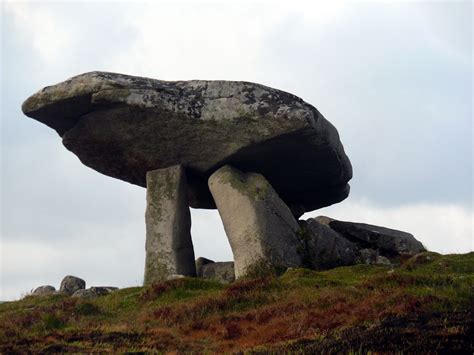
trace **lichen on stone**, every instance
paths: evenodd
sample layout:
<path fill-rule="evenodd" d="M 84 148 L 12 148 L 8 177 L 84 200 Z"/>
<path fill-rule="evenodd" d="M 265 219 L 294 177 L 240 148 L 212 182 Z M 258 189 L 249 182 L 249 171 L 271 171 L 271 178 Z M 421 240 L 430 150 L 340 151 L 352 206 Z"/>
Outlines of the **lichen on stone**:
<path fill-rule="evenodd" d="M 225 166 L 221 169 L 219 179 L 220 183 L 225 184 L 229 184 L 235 189 L 240 192 L 244 195 L 256 201 L 262 201 L 267 197 L 271 187 L 267 180 L 263 176 L 259 174 L 253 173 L 241 173 L 235 169 L 229 166 Z"/>

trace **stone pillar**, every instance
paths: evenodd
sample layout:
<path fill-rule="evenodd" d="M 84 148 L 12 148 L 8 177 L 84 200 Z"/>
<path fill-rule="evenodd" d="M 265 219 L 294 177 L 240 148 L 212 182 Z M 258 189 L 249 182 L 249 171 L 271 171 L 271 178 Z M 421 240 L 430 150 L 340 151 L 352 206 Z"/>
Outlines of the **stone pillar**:
<path fill-rule="evenodd" d="M 296 234 L 299 230 L 299 226 L 287 205 L 283 202 L 269 183 L 262 175 L 254 173 L 245 174 L 230 166 L 226 165 L 212 174 L 208 181 L 210 190 L 214 198 L 233 252 L 234 258 L 236 279 L 265 267 L 277 268 L 296 267 L 301 266 L 301 257 L 298 252 L 301 242 Z"/>
<path fill-rule="evenodd" d="M 187 190 L 185 172 L 183 166 L 178 165 L 170 167 L 147 172 L 147 204 L 145 216 L 146 226 L 146 253 L 144 285 L 165 280 L 171 275 L 176 274 L 191 276 L 195 276 L 195 269 L 194 252 L 190 233 L 191 221 L 187 197 Z"/>

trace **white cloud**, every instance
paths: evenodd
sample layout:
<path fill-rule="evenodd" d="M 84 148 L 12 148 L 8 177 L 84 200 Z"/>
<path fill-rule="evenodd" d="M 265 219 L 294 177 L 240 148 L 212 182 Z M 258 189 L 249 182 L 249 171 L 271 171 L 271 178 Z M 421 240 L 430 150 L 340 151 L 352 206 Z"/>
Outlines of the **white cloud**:
<path fill-rule="evenodd" d="M 452 57 L 459 63 L 468 66 L 472 66 L 472 1 L 441 1 L 432 3 L 422 3 L 416 4 L 413 12 L 420 24 L 421 30 L 427 41 L 434 47 Z"/>
<path fill-rule="evenodd" d="M 19 28 L 23 31 L 27 32 L 31 39 L 31 44 L 44 61 L 50 62 L 54 62 L 67 50 L 67 46 L 71 45 L 70 40 L 71 34 L 63 21 L 48 9 L 46 5 L 38 3 L 16 2 L 7 2 L 3 5 L 5 11 L 4 16 L 12 16 Z"/>
<path fill-rule="evenodd" d="M 117 58 L 114 64 L 114 70 L 171 80 L 203 78 L 214 79 L 242 79 L 242 74 L 255 72 L 262 45 L 262 22 L 254 5 L 227 4 L 215 3 L 211 6 L 203 6 L 198 3 L 149 3 L 144 5 L 144 11 L 128 19 L 131 26 L 138 31 L 137 39 L 130 49 Z"/>

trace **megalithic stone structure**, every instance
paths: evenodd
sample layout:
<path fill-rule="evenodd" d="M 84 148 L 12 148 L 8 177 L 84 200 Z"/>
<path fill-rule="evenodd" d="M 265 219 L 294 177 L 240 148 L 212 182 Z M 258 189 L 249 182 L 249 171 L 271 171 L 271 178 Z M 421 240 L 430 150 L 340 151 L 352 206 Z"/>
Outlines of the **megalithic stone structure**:
<path fill-rule="evenodd" d="M 146 224 L 146 253 L 144 285 L 165 280 L 172 275 L 177 274 L 191 276 L 196 276 L 193 246 L 190 233 L 191 221 L 187 195 L 187 186 L 184 168 L 179 165 L 147 172 L 146 178 L 147 182 L 147 204 L 145 216 Z"/>
<path fill-rule="evenodd" d="M 298 224 L 295 219 L 310 211 L 342 201 L 348 196 L 352 168 L 336 129 L 316 108 L 295 95 L 256 83 L 216 80 L 166 81 L 98 71 L 75 76 L 58 84 L 47 86 L 31 96 L 23 103 L 22 110 L 26 115 L 54 129 L 62 139 L 64 146 L 78 157 L 83 164 L 103 174 L 147 188 L 145 284 L 164 280 L 175 274 L 195 276 L 196 269 L 190 231 L 190 208 L 218 209 L 234 255 L 236 276 L 241 277 L 253 267 L 268 265 L 285 267 L 300 266 L 321 269 L 360 262 L 369 263 L 399 262 L 400 258 L 426 250 L 411 234 L 377 226 L 333 220 L 321 217 Z M 201 258 L 198 262 L 199 277 L 217 276 L 227 281 L 231 279 L 231 263 L 212 263 Z"/>
<path fill-rule="evenodd" d="M 297 267 L 301 266 L 301 257 L 298 252 L 298 248 L 301 244 L 297 234 L 299 226 L 288 206 L 283 202 L 270 184 L 263 175 L 255 173 L 244 173 L 230 166 L 226 165 L 213 173 L 209 179 L 209 187 L 215 201 L 234 255 L 235 271 L 236 279 L 260 268 L 268 267 L 277 268 Z"/>

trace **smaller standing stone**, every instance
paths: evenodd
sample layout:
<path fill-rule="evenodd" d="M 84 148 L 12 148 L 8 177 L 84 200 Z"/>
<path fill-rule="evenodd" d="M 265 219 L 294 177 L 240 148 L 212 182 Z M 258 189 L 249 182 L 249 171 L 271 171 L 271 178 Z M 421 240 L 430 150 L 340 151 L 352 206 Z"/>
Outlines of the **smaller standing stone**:
<path fill-rule="evenodd" d="M 65 277 L 64 277 L 61 283 L 60 290 L 60 291 L 69 295 L 71 295 L 78 290 L 80 290 L 85 289 L 86 283 L 84 280 L 74 276 L 69 275 Z"/>
<path fill-rule="evenodd" d="M 214 263 L 214 261 L 203 257 L 198 257 L 200 258 L 197 258 L 195 263 L 196 267 L 196 276 L 198 277 L 202 277 L 202 270 L 203 266 L 212 263 Z"/>
<path fill-rule="evenodd" d="M 45 295 L 54 294 L 56 291 L 55 287 L 54 287 L 50 285 L 45 285 L 38 287 L 33 291 L 33 295 Z"/>
<path fill-rule="evenodd" d="M 145 217 L 146 223 L 146 252 L 144 285 L 167 280 L 172 275 L 178 274 L 188 276 L 196 276 L 193 246 L 190 233 L 191 221 L 187 195 L 187 186 L 185 172 L 182 166 L 178 165 L 167 168 L 150 171 L 147 174 L 147 205 Z"/>

